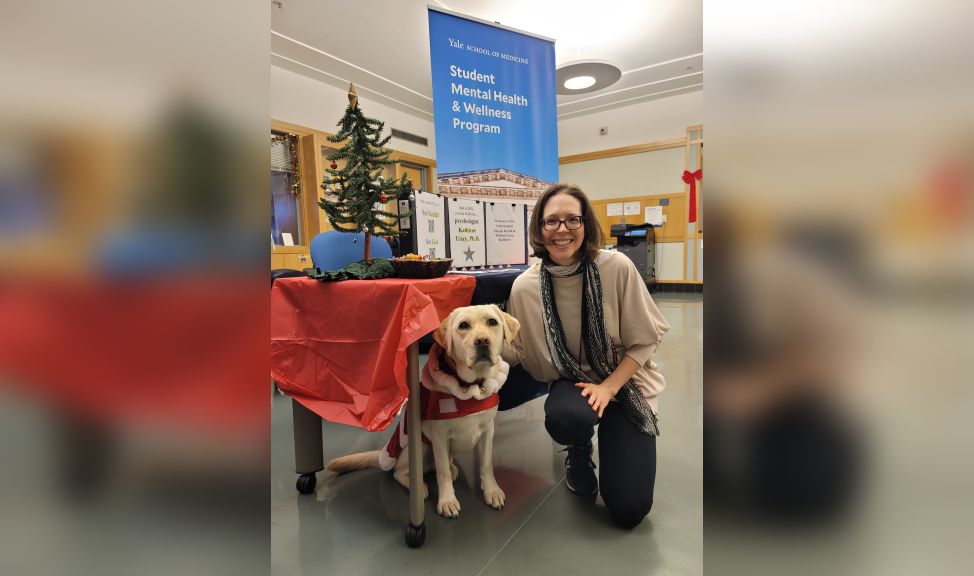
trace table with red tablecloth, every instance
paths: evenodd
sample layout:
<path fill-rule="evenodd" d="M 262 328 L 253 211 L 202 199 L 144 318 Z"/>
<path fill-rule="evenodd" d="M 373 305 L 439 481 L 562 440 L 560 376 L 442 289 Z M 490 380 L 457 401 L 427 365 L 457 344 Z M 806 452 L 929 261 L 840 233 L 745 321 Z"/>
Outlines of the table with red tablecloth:
<path fill-rule="evenodd" d="M 284 278 L 276 281 L 271 295 L 271 355 L 272 373 L 280 389 L 328 421 L 357 426 L 369 431 L 383 430 L 391 423 L 408 394 L 406 375 L 407 347 L 432 330 L 456 307 L 468 305 L 475 286 L 473 277 L 451 276 L 432 279 L 410 279 L 354 280 L 324 283 L 307 278 Z"/>
<path fill-rule="evenodd" d="M 296 470 L 305 477 L 312 475 L 323 468 L 319 417 L 331 421 L 360 427 L 370 431 L 383 430 L 392 422 L 410 393 L 419 394 L 418 340 L 435 329 L 453 309 L 470 303 L 476 281 L 470 276 L 449 275 L 433 279 L 411 279 L 351 280 L 339 282 L 321 282 L 308 278 L 282 278 L 275 281 L 271 293 L 271 372 L 279 388 L 294 399 Z M 411 523 L 422 525 L 422 495 L 411 487 Z M 419 482 L 422 473 L 412 474 L 410 479 Z"/>

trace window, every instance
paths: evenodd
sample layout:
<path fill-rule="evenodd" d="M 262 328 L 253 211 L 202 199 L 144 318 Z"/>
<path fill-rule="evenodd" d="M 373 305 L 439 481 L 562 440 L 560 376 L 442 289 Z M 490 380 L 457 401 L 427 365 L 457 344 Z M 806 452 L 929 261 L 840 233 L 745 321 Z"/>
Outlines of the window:
<path fill-rule="evenodd" d="M 405 173 L 412 183 L 413 188 L 428 191 L 427 182 L 427 167 L 423 165 L 407 162 L 400 162 L 400 166 L 402 173 Z"/>
<path fill-rule="evenodd" d="M 297 148 L 298 136 L 271 131 L 271 234 L 274 245 L 279 246 L 285 245 L 284 234 L 290 234 L 295 245 L 303 245 L 299 196 L 301 183 L 298 167 Z"/>

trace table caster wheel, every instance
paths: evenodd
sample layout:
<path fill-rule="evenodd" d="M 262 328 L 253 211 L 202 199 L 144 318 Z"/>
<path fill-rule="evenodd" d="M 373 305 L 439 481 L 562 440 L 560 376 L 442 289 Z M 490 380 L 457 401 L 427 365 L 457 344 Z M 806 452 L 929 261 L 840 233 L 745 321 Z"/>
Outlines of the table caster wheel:
<path fill-rule="evenodd" d="M 296 482 L 296 488 L 300 494 L 309 494 L 314 491 L 316 484 L 316 476 L 313 472 L 309 474 L 303 474 L 299 476 Z"/>
<path fill-rule="evenodd" d="M 425 540 L 426 532 L 425 523 L 419 526 L 415 526 L 408 522 L 405 528 L 405 540 L 408 547 L 415 548 L 422 546 Z"/>

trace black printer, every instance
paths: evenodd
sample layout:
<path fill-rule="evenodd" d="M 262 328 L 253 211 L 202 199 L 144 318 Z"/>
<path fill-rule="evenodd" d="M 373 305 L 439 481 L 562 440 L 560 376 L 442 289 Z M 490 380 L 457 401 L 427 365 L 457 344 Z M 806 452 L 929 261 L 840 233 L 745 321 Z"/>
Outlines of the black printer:
<path fill-rule="evenodd" d="M 617 239 L 617 250 L 630 258 L 642 275 L 647 287 L 652 291 L 656 283 L 655 233 L 653 225 L 645 223 L 643 224 L 614 224 L 610 226 L 610 236 Z"/>

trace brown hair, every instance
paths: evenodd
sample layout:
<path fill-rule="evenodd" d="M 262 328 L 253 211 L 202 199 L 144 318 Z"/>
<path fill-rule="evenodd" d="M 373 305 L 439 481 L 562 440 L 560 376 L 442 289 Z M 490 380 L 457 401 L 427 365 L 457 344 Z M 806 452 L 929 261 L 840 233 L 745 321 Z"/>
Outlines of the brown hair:
<path fill-rule="evenodd" d="M 575 184 L 558 183 L 549 187 L 536 202 L 529 227 L 529 240 L 534 256 L 544 259 L 548 259 L 548 252 L 544 243 L 542 232 L 543 211 L 546 204 L 551 198 L 559 194 L 567 194 L 578 200 L 581 206 L 582 211 L 584 235 L 583 245 L 579 250 L 587 257 L 594 260 L 603 244 L 603 232 L 588 198 Z"/>

